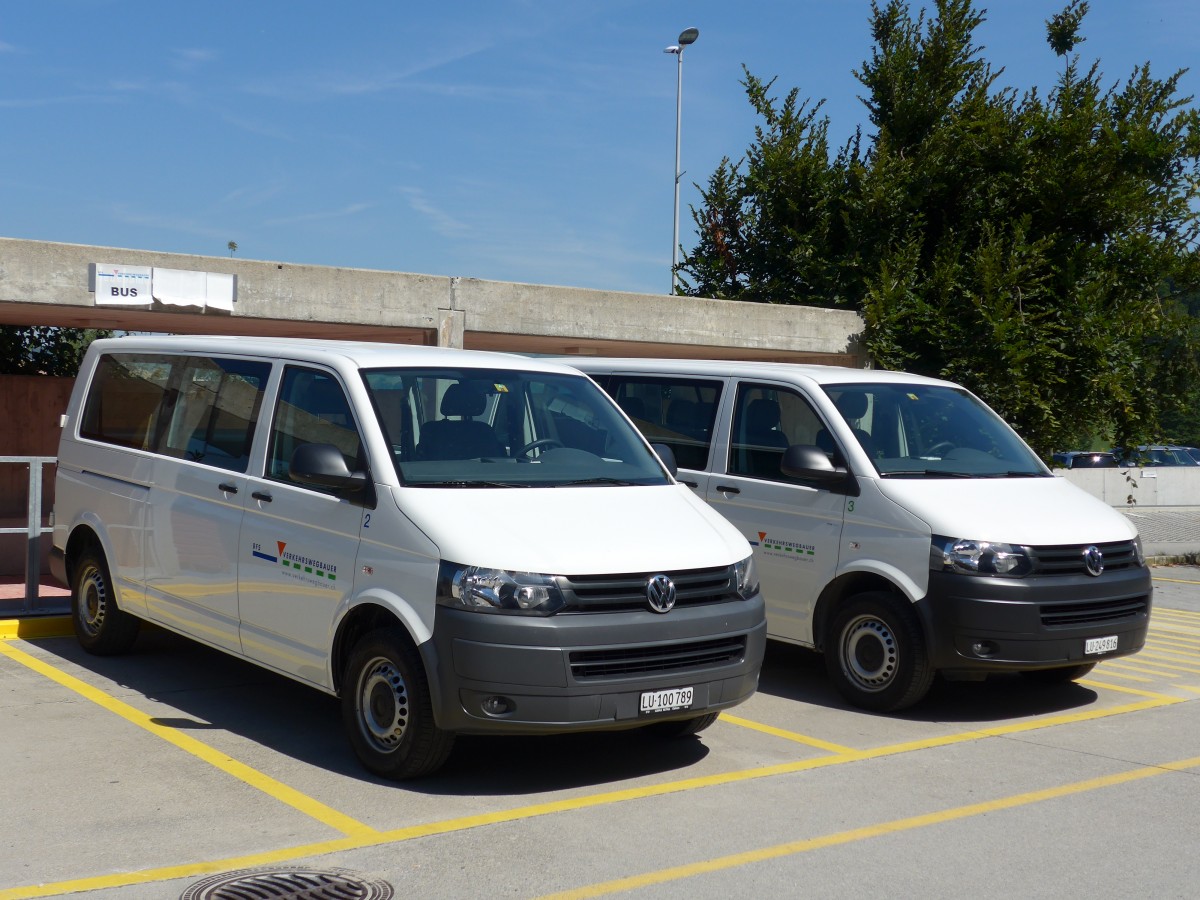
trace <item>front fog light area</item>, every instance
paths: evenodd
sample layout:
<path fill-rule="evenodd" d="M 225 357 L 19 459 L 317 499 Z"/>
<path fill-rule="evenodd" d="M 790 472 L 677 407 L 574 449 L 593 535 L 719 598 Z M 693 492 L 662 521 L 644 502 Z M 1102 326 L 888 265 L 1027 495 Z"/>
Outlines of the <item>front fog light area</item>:
<path fill-rule="evenodd" d="M 496 569 L 443 562 L 440 569 L 437 600 L 439 604 L 479 612 L 548 616 L 564 607 L 563 596 L 553 577 L 543 574 Z"/>
<path fill-rule="evenodd" d="M 1031 571 L 1031 561 L 1024 547 L 1007 543 L 970 539 L 958 539 L 934 536 L 932 541 L 930 564 L 932 569 L 971 575 L 983 575 L 1013 577 L 1022 577 Z"/>

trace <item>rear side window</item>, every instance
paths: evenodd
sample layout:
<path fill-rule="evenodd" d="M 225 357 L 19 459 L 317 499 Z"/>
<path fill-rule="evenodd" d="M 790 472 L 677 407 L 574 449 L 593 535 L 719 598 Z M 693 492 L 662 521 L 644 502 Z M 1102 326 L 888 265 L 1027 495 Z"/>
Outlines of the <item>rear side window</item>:
<path fill-rule="evenodd" d="M 606 390 L 631 419 L 649 442 L 669 445 L 680 468 L 703 470 L 707 465 L 722 386 L 722 382 L 678 377 L 613 376 L 607 381 Z"/>
<path fill-rule="evenodd" d="M 138 354 L 112 354 L 100 358 L 85 405 L 80 428 L 81 437 L 119 446 L 143 450 L 233 471 L 246 472 L 254 429 L 270 367 L 270 363 L 230 359 Z"/>

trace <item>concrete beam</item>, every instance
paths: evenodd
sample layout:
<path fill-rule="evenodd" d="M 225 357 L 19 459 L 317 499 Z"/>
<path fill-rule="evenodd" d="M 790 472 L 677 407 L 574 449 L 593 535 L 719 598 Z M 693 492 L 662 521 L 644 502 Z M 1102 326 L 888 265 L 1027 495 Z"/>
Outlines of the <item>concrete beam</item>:
<path fill-rule="evenodd" d="M 0 238 L 0 323 L 37 324 L 143 331 L 336 337 L 528 352 L 788 360 L 862 366 L 866 360 L 859 343 L 863 323 L 857 312 L 616 292 L 360 269 L 354 269 Z M 167 308 L 97 307 L 88 288 L 89 263 L 147 266 L 236 274 L 238 296 L 232 314 Z"/>

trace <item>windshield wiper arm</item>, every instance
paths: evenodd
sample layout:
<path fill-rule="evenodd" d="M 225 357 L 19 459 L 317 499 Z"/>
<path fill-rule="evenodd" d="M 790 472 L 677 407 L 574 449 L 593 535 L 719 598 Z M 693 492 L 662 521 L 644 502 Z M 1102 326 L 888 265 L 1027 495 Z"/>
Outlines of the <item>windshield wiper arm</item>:
<path fill-rule="evenodd" d="M 453 481 L 411 482 L 405 486 L 418 487 L 480 488 L 525 488 L 533 486 L 527 483 L 518 483 L 495 481 L 477 481 L 455 480 Z"/>
<path fill-rule="evenodd" d="M 973 473 L 969 473 L 954 471 L 931 469 L 924 469 L 920 470 L 901 470 L 881 472 L 881 477 L 933 477 L 956 478 L 971 478 L 978 477 Z"/>
<path fill-rule="evenodd" d="M 582 479 L 555 483 L 555 487 L 572 486 L 592 486 L 603 485 L 632 486 L 636 483 L 612 477 L 596 477 L 594 478 Z"/>

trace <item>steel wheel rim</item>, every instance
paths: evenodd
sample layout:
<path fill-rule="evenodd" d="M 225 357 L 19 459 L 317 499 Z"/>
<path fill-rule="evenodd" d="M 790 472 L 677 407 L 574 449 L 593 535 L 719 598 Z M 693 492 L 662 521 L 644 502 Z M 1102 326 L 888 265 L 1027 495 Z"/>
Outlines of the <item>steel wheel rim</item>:
<path fill-rule="evenodd" d="M 409 719 L 409 700 L 406 683 L 395 663 L 385 657 L 376 657 L 365 667 L 359 681 L 357 710 L 360 727 L 365 738 L 380 752 L 393 752 L 399 747 L 407 730 Z"/>
<path fill-rule="evenodd" d="M 876 692 L 886 689 L 896 678 L 899 664 L 899 650 L 896 638 L 888 623 L 874 616 L 863 615 L 855 618 L 845 626 L 841 643 L 843 669 L 856 686 L 865 691 Z"/>
<path fill-rule="evenodd" d="M 79 596 L 78 619 L 81 626 L 87 634 L 94 637 L 101 632 L 107 615 L 108 595 L 107 585 L 102 572 L 95 566 L 87 566 L 80 579 L 77 591 Z"/>

